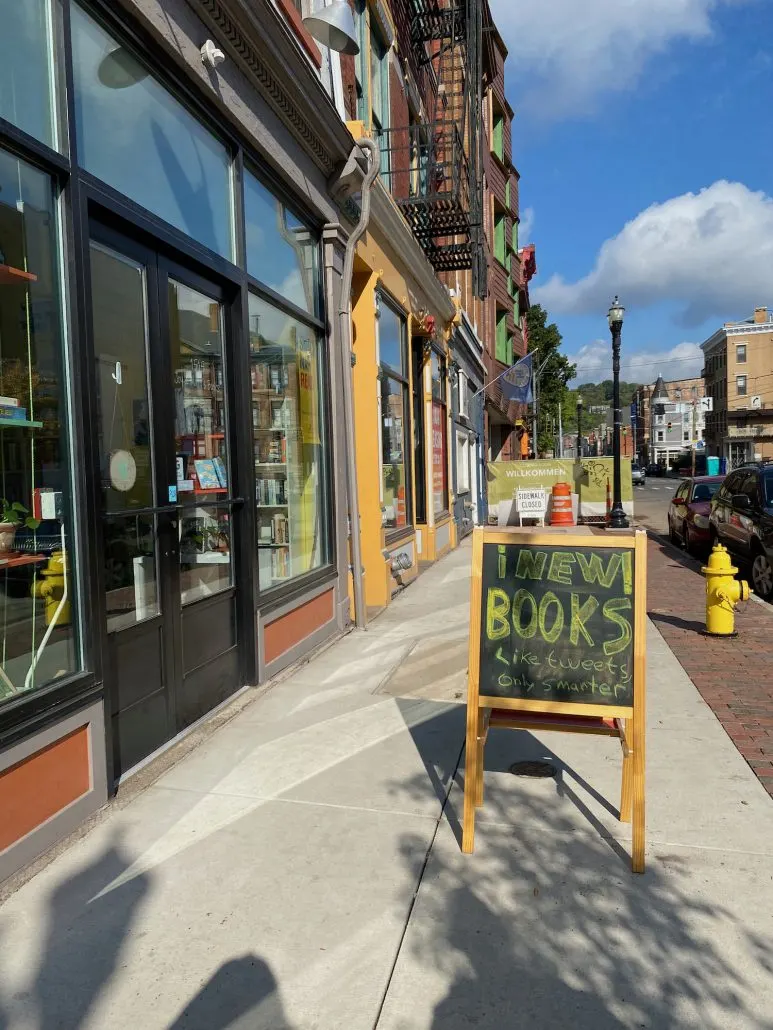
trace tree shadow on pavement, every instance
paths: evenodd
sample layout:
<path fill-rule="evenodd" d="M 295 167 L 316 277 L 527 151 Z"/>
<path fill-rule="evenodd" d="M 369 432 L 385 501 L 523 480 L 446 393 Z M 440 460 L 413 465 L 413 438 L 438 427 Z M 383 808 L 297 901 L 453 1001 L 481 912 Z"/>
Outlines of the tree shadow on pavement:
<path fill-rule="evenodd" d="M 545 1030 L 564 1027 L 582 1030 L 736 1028 L 770 1030 L 773 993 L 771 918 L 763 908 L 766 858 L 734 856 L 734 869 L 724 869 L 723 854 L 675 845 L 649 845 L 644 875 L 631 874 L 628 827 L 620 827 L 620 841 L 593 815 L 583 795 L 587 785 L 549 749 L 526 732 L 493 731 L 508 734 L 508 745 L 498 750 L 511 761 L 545 757 L 559 766 L 558 778 L 525 784 L 516 777 L 496 776 L 507 768 L 492 747 L 493 762 L 486 761 L 486 798 L 477 818 L 475 854 L 463 856 L 453 830 L 462 809 L 461 774 L 457 773 L 431 849 L 406 934 L 385 999 L 377 1030 L 499 1030 L 516 1026 Z M 736 858 L 744 871 L 744 897 L 735 898 Z M 407 833 L 401 842 L 407 862 L 419 841 Z M 581 820 L 559 800 L 563 793 L 583 815 Z M 413 786 L 417 794 L 427 787 L 417 778 Z M 608 800 L 602 799 L 609 813 L 617 810 Z"/>

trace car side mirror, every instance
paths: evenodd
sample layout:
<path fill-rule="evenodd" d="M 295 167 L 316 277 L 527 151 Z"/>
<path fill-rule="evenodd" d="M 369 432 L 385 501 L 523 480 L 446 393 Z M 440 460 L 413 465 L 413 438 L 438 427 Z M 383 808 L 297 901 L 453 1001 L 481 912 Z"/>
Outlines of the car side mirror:
<path fill-rule="evenodd" d="M 734 507 L 744 510 L 751 508 L 751 503 L 747 494 L 735 494 L 732 498 L 732 503 Z"/>

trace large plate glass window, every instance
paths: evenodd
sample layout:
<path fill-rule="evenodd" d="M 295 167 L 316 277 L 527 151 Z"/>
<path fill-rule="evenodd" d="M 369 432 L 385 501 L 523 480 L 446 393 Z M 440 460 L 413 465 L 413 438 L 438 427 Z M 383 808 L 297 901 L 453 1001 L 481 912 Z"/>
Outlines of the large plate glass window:
<path fill-rule="evenodd" d="M 74 572 L 76 542 L 73 531 L 71 472 L 68 455 L 69 425 L 57 231 L 54 185 L 50 177 L 4 151 L 0 151 L 0 449 L 0 704 L 79 669 Z"/>
<path fill-rule="evenodd" d="M 441 357 L 433 350 L 431 356 L 432 406 L 432 469 L 433 509 L 436 516 L 448 511 L 447 438 L 446 385 L 445 359 Z"/>
<path fill-rule="evenodd" d="M 148 381 L 148 324 L 146 302 L 146 267 L 94 242 L 90 254 L 94 344 L 97 384 L 97 410 L 101 481 L 105 519 L 103 532 L 105 597 L 108 630 L 112 632 L 159 615 L 155 518 L 148 510 L 155 504 L 154 461 Z"/>
<path fill-rule="evenodd" d="M 245 217 L 247 270 L 251 276 L 296 306 L 312 315 L 319 315 L 319 297 L 318 242 L 317 235 L 294 215 L 249 171 L 244 172 L 244 209 Z"/>
<path fill-rule="evenodd" d="M 71 9 L 76 128 L 80 163 L 86 170 L 209 249 L 231 260 L 232 256 L 231 161 L 226 147 L 153 77 L 146 66 L 74 3 Z"/>
<path fill-rule="evenodd" d="M 182 603 L 186 604 L 229 587 L 232 582 L 230 506 L 219 504 L 230 497 L 224 369 L 224 337 L 220 304 L 201 293 L 170 278 L 168 284 L 170 356 L 174 393 L 176 480 L 178 500 L 182 506 L 180 533 L 180 590 Z"/>
<path fill-rule="evenodd" d="M 324 418 L 324 393 L 326 380 L 320 333 L 316 328 L 252 293 L 249 302 L 253 451 L 255 467 L 259 588 L 266 591 L 321 567 L 330 561 L 330 516 L 327 501 L 328 459 Z"/>
<path fill-rule="evenodd" d="M 0 37 L 0 116 L 50 147 L 56 146 L 53 62 L 55 50 L 52 40 L 51 9 L 50 0 L 12 0 L 2 5 L 3 22 Z"/>
<path fill-rule="evenodd" d="M 409 526 L 411 517 L 409 484 L 410 472 L 408 460 L 410 449 L 409 427 L 410 423 L 409 378 L 405 319 L 380 296 L 379 300 L 378 337 L 380 370 L 379 379 L 381 435 L 382 487 L 383 525 L 388 529 L 399 529 Z"/>

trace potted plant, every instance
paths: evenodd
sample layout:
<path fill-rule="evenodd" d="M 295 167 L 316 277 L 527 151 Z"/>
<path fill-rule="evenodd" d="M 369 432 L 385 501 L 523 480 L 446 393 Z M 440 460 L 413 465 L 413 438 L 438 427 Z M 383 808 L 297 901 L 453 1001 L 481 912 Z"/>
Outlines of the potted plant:
<path fill-rule="evenodd" d="M 11 502 L 3 497 L 0 501 L 2 508 L 2 520 L 0 524 L 0 552 L 6 552 L 12 549 L 17 529 L 21 526 L 31 530 L 36 530 L 41 522 L 29 515 L 29 509 L 19 502 Z"/>

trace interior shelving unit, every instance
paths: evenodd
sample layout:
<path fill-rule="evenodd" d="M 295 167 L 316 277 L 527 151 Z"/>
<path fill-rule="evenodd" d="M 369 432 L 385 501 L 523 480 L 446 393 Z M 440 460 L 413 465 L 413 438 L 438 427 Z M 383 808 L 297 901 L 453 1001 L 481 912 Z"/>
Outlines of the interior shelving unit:
<path fill-rule="evenodd" d="M 251 371 L 254 457 L 256 485 L 256 507 L 258 511 L 258 549 L 259 569 L 270 578 L 271 584 L 279 584 L 290 578 L 292 573 L 292 513 L 290 508 L 289 453 L 292 446 L 293 402 L 290 396 L 292 368 L 284 349 L 262 340 L 258 352 L 253 350 Z"/>

